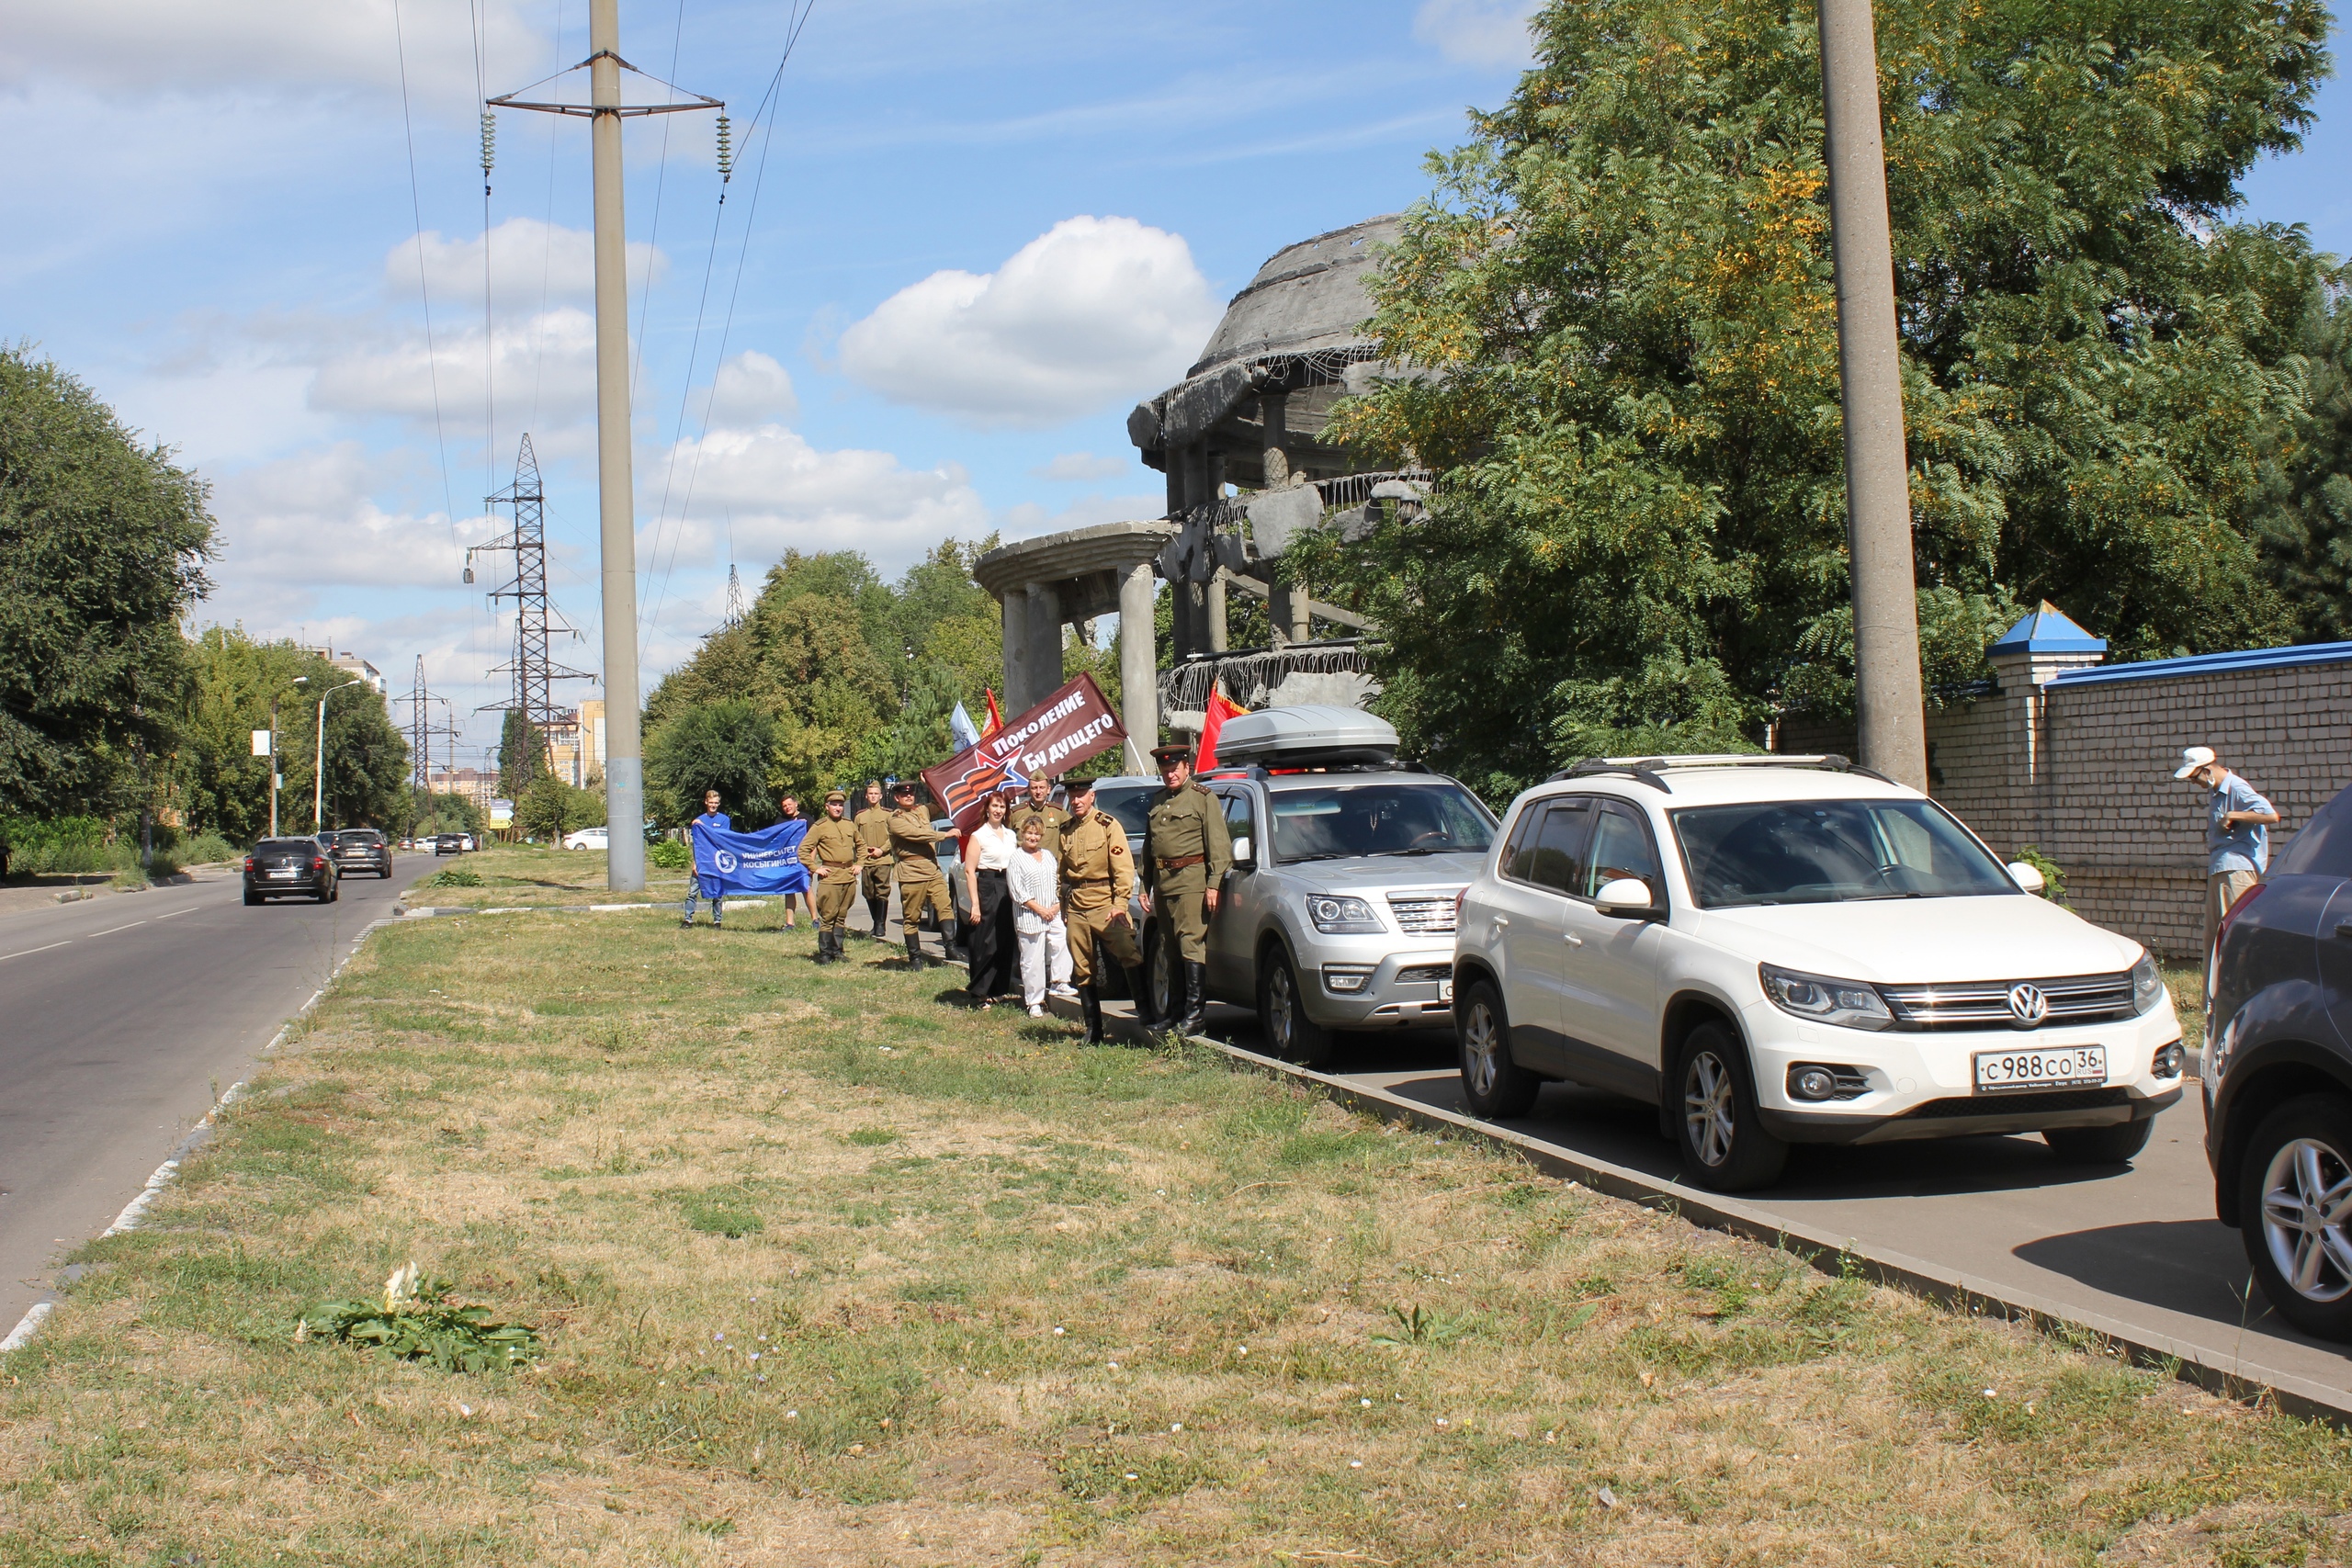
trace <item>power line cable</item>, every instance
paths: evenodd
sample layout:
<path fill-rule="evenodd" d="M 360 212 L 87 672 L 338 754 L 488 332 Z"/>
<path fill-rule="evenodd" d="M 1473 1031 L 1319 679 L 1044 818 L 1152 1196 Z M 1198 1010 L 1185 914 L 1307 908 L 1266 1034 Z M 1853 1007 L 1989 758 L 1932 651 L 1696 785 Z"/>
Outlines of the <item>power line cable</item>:
<path fill-rule="evenodd" d="M 650 297 L 650 276 L 654 263 L 666 181 L 667 155 L 673 116 L 663 115 L 661 152 L 657 163 L 657 181 L 645 270 L 639 291 L 640 310 L 630 384 L 631 403 L 634 407 L 639 384 Z M 682 39 L 684 0 L 678 0 L 673 28 L 673 54 L 669 68 L 671 77 L 663 82 L 670 102 L 676 102 L 676 88 L 671 85 L 676 74 Z"/>
<path fill-rule="evenodd" d="M 727 313 L 715 358 L 715 366 L 722 366 L 748 255 L 749 242 L 755 221 L 768 153 L 772 147 L 775 118 L 771 111 L 779 105 L 781 79 L 800 35 L 813 11 L 816 0 L 796 0 L 798 14 L 792 16 L 785 45 L 746 135 L 762 134 L 760 156 L 755 170 L 752 197 L 747 210 Z M 655 605 L 654 615 L 658 617 L 683 541 L 684 525 L 695 484 L 715 403 L 717 373 L 715 368 L 712 389 L 706 398 L 704 414 L 697 439 L 695 456 L 679 513 L 679 525 Z M 661 514 L 666 516 L 671 479 L 674 472 L 677 442 L 674 434 Z M 686 391 L 681 394 L 680 434 L 692 384 L 691 360 Z M 701 316 L 698 309 L 696 344 L 701 332 Z M 657 520 L 656 550 L 662 524 Z M 723 214 L 724 186 L 719 198 Z M 640 637 L 646 623 L 640 620 Z"/>
<path fill-rule="evenodd" d="M 445 509 L 453 546 L 458 543 L 455 524 L 454 493 L 447 457 L 442 411 L 437 387 L 437 348 L 433 329 L 421 212 L 421 198 L 414 151 L 400 0 L 393 0 L 397 55 L 399 62 L 404 130 L 412 197 L 413 237 L 419 266 L 420 293 L 428 341 L 428 380 L 431 387 L 441 475 L 445 491 Z"/>

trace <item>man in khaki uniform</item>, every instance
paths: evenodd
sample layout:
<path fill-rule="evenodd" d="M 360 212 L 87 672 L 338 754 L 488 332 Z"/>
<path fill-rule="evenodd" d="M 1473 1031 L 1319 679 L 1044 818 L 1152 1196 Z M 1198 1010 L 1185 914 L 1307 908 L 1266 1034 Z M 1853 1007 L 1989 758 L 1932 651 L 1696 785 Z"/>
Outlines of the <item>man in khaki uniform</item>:
<path fill-rule="evenodd" d="M 1017 836 L 1026 819 L 1033 816 L 1041 818 L 1044 824 L 1044 838 L 1041 847 L 1058 860 L 1062 852 L 1060 843 L 1061 829 L 1071 818 L 1071 813 L 1052 802 L 1053 781 L 1041 774 L 1029 780 L 1027 797 L 1015 805 L 1008 815 L 1007 825 Z"/>
<path fill-rule="evenodd" d="M 825 795 L 824 815 L 810 827 L 800 842 L 798 858 L 810 875 L 818 929 L 817 963 L 825 964 L 842 959 L 847 916 L 855 896 L 858 879 L 859 839 L 857 828 L 845 818 L 846 794 L 837 788 Z"/>
<path fill-rule="evenodd" d="M 917 806 L 913 782 L 900 779 L 890 786 L 894 809 L 888 818 L 889 847 L 894 859 L 905 944 L 910 970 L 920 971 L 929 963 L 921 950 L 919 922 L 927 910 L 944 926 L 954 918 L 949 890 L 937 858 L 936 844 L 951 835 L 933 829 L 927 814 Z"/>
<path fill-rule="evenodd" d="M 1128 908 L 1135 878 L 1124 826 L 1112 815 L 1094 809 L 1094 784 L 1090 779 L 1068 786 L 1071 818 L 1062 828 L 1059 857 L 1063 912 L 1074 982 L 1079 990 L 1087 1043 L 1101 1043 L 1103 1033 L 1096 955 L 1098 945 L 1125 971 L 1137 1018 L 1148 1028 L 1157 1027 L 1138 970 L 1142 961 Z"/>
<path fill-rule="evenodd" d="M 884 789 L 880 781 L 870 779 L 864 787 L 864 806 L 853 818 L 859 846 L 860 881 L 871 920 L 870 939 L 877 941 L 885 940 L 888 906 L 890 893 L 889 811 L 883 803 Z"/>
<path fill-rule="evenodd" d="M 1216 910 L 1222 879 L 1232 864 L 1229 834 L 1220 802 L 1205 788 L 1191 781 L 1191 748 L 1180 744 L 1156 748 L 1152 754 L 1160 766 L 1163 787 L 1149 802 L 1142 858 L 1143 908 L 1158 924 L 1162 951 L 1181 959 L 1182 987 L 1182 1011 L 1168 1023 L 1181 1033 L 1198 1032 L 1204 1021 L 1205 925 Z"/>

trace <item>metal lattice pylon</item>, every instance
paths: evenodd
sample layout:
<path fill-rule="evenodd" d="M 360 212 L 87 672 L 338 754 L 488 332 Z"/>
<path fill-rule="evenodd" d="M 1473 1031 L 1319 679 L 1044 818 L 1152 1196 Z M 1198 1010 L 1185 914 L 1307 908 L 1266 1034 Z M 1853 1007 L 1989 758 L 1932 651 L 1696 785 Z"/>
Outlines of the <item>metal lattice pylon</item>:
<path fill-rule="evenodd" d="M 520 709 L 545 736 L 569 718 L 569 710 L 559 710 L 552 702 L 549 686 L 556 680 L 594 680 L 594 675 L 552 662 L 548 651 L 551 633 L 579 635 L 550 605 L 547 590 L 543 490 L 528 433 L 521 440 L 514 481 L 485 500 L 489 507 L 512 506 L 514 521 L 513 531 L 468 551 L 469 562 L 475 554 L 491 552 L 512 553 L 515 561 L 514 578 L 488 595 L 492 602 L 512 598 L 517 604 L 514 652 L 510 661 L 492 670 L 512 674 L 511 699 L 476 711 Z"/>
<path fill-rule="evenodd" d="M 400 700 L 411 706 L 409 725 L 413 784 L 418 789 L 430 789 L 433 742 L 438 738 L 455 741 L 460 732 L 456 725 L 437 726 L 432 720 L 431 705 L 437 703 L 447 705 L 448 699 L 431 694 L 426 683 L 422 655 L 416 657 L 412 693 Z M 454 772 L 455 760 L 453 749 L 450 764 Z"/>

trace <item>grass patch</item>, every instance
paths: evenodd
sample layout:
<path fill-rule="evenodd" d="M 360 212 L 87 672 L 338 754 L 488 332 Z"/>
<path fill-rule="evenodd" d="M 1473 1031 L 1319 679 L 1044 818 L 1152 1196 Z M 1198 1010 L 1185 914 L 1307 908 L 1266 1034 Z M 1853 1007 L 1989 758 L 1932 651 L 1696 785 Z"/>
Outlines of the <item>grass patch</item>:
<path fill-rule="evenodd" d="M 689 882 L 684 869 L 667 870 L 649 865 L 646 891 L 636 894 L 616 894 L 609 889 L 606 853 L 596 850 L 567 851 L 548 846 L 514 845 L 493 842 L 439 869 L 417 886 L 434 891 L 435 905 L 453 908 L 570 907 L 604 903 L 684 903 Z"/>
<path fill-rule="evenodd" d="M 2338 1434 L 2224 1402 L 2012 1326 L 1972 1319 L 1556 1182 L 1489 1151 L 1377 1123 L 1196 1053 L 1083 1047 L 1069 1027 L 947 1010 L 955 976 L 911 976 L 873 943 L 822 969 L 767 908 L 714 933 L 643 917 L 414 921 L 379 931 L 137 1231 L 82 1249 L 88 1271 L 33 1343 L 0 1368 L 0 1562 L 437 1563 L 1840 1562 L 1925 1564 L 2341 1561 L 2352 1511 L 2352 1447 Z M 413 1259 L 460 1301 L 537 1329 L 544 1355 L 495 1377 L 290 1342 L 301 1313 Z"/>

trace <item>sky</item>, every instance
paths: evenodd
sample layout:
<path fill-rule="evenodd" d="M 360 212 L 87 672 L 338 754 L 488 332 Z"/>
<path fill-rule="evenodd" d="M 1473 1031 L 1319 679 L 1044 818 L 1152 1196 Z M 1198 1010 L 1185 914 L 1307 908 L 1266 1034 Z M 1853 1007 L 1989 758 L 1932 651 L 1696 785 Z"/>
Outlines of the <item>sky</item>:
<path fill-rule="evenodd" d="M 784 550 L 859 549 L 892 576 L 944 537 L 1017 536 L 1161 513 L 1161 478 L 1138 463 L 1124 432 L 1128 408 L 1182 377 L 1228 300 L 1272 251 L 1426 196 L 1425 154 L 1464 140 L 1466 108 L 1501 103 L 1526 61 L 1525 0 L 1199 0 L 1154 7 L 1047 0 L 621 0 L 621 54 L 641 72 L 629 101 L 662 101 L 668 83 L 728 102 L 736 172 L 722 187 L 708 112 L 632 118 L 626 133 L 639 610 L 646 686 L 690 655 L 724 614 L 730 561 L 751 592 Z M 196 619 L 360 653 L 403 694 L 417 662 L 463 728 L 461 764 L 493 745 L 514 621 L 481 594 L 504 575 L 492 557 L 464 584 L 465 550 L 509 526 L 481 498 L 509 482 L 526 431 L 545 475 L 551 585 L 562 664 L 600 668 L 587 122 L 509 109 L 499 115 L 486 212 L 478 116 L 484 95 L 584 98 L 584 72 L 544 81 L 586 55 L 586 0 L 0 0 L 0 337 L 35 344 L 210 481 L 222 546 Z M 2352 254 L 2352 91 L 2330 82 L 2305 151 L 2255 171 L 2245 215 L 2307 225 L 2321 248 Z"/>

